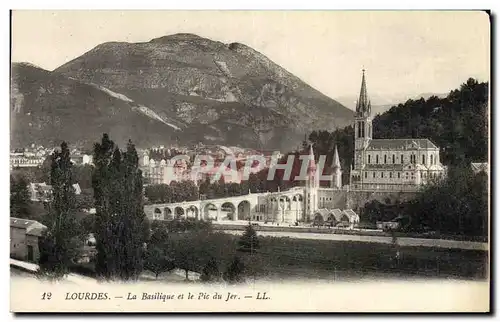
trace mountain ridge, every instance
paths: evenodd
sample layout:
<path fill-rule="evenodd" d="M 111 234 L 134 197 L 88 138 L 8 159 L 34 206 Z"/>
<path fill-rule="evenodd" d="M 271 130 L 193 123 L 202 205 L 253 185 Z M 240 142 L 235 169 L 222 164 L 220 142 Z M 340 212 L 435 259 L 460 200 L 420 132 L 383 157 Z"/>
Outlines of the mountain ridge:
<path fill-rule="evenodd" d="M 100 44 L 78 57 L 60 66 L 41 79 L 48 83 L 40 86 L 68 87 L 68 81 L 73 82 L 71 88 L 84 87 L 88 93 L 65 91 L 72 96 L 71 106 L 82 106 L 82 101 L 88 101 L 88 96 L 96 95 L 100 97 L 94 108 L 102 109 L 111 102 L 120 106 L 128 106 L 132 119 L 121 126 L 140 126 L 144 121 L 135 122 L 134 118 L 141 114 L 170 128 L 161 130 L 165 145 L 179 141 L 186 144 L 199 142 L 237 145 L 255 148 L 269 148 L 288 149 L 296 147 L 305 133 L 318 128 L 331 130 L 351 124 L 353 112 L 334 100 L 326 96 L 249 46 L 235 42 L 228 44 L 194 35 L 182 33 L 154 38 L 147 42 L 132 43 L 124 42 L 108 42 Z M 40 96 L 16 105 L 28 105 L 27 109 L 34 109 L 35 105 L 46 104 Z M 13 74 L 13 88 L 19 88 L 26 79 Z M 69 128 L 47 135 L 60 139 Z M 33 95 L 33 91 L 23 92 L 18 90 L 17 97 Z M 112 133 L 113 122 L 111 115 L 107 126 Z M 33 78 L 37 71 L 23 71 Z M 95 89 L 105 93 L 108 97 L 96 94 Z M 145 138 L 140 144 L 153 144 Z M 42 111 L 51 107 L 41 106 Z M 83 118 L 88 123 L 94 120 Z M 123 142 L 122 133 L 118 139 Z M 45 97 L 47 93 L 38 93 Z M 13 66 L 14 71 L 20 67 Z"/>

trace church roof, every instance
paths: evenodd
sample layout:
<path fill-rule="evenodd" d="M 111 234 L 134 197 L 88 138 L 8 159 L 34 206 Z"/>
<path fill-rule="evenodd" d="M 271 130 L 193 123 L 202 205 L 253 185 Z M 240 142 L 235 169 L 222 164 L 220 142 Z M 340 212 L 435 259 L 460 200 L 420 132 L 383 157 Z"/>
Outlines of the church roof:
<path fill-rule="evenodd" d="M 393 164 L 373 164 L 369 163 L 371 164 L 365 164 L 364 170 L 377 170 L 382 171 L 380 170 L 393 171 L 403 171 L 403 164 L 397 164 L 399 163 Z"/>
<path fill-rule="evenodd" d="M 428 149 L 438 149 L 438 147 L 428 139 L 371 139 L 368 145 L 367 150 L 385 149 L 398 150 Z"/>

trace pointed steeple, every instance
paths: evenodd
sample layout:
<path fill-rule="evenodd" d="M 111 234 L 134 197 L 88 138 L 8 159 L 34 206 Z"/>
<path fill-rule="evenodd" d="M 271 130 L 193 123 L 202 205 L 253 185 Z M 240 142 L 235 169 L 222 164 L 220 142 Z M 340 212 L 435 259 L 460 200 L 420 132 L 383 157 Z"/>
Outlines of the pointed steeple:
<path fill-rule="evenodd" d="M 340 168 L 341 167 L 340 163 L 339 158 L 337 147 L 335 144 L 335 148 L 333 158 L 332 165 L 332 169 Z"/>
<path fill-rule="evenodd" d="M 313 149 L 312 144 L 310 145 L 309 160 L 308 171 L 306 172 L 310 173 L 312 171 L 316 171 L 316 166 Z"/>
<path fill-rule="evenodd" d="M 356 114 L 361 116 L 366 114 L 370 114 L 371 112 L 371 104 L 368 98 L 366 84 L 365 73 L 365 69 L 363 69 L 362 80 L 359 98 L 357 102 L 356 109 Z"/>

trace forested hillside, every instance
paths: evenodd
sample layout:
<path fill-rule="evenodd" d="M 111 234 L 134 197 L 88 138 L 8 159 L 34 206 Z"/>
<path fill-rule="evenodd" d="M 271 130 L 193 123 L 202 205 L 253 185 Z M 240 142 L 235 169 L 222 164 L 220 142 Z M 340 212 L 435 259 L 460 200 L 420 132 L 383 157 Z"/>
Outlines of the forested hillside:
<path fill-rule="evenodd" d="M 374 118 L 374 138 L 429 138 L 442 149 L 441 159 L 444 164 L 449 165 L 467 164 L 471 162 L 487 162 L 488 158 L 488 83 L 480 83 L 474 79 L 470 78 L 456 90 L 451 91 L 447 97 L 441 99 L 434 96 L 426 100 L 409 100 L 405 103 L 393 107 L 387 112 Z"/>

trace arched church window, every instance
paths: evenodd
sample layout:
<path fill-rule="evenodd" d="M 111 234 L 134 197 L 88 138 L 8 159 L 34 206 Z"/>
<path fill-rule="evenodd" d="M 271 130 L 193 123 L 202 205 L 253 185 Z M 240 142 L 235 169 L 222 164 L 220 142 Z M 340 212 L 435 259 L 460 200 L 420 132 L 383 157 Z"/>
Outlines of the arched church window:
<path fill-rule="evenodd" d="M 371 155 L 368 155 L 368 163 L 371 163 Z"/>
<path fill-rule="evenodd" d="M 401 175 L 400 177 L 400 172 L 398 172 L 398 179 L 400 179 Z"/>
<path fill-rule="evenodd" d="M 379 162 L 379 157 L 380 156 L 376 155 L 376 164 L 380 163 Z"/>
<path fill-rule="evenodd" d="M 387 155 L 384 155 L 384 164 L 388 163 L 387 162 Z"/>
<path fill-rule="evenodd" d="M 405 155 L 401 154 L 400 159 L 400 163 L 403 164 L 404 156 Z"/>
<path fill-rule="evenodd" d="M 373 172 L 373 178 L 376 178 L 376 172 Z"/>
<path fill-rule="evenodd" d="M 381 172 L 381 178 L 384 178 L 384 172 Z"/>
<path fill-rule="evenodd" d="M 431 165 L 435 164 L 434 163 L 434 157 L 431 153 L 430 160 Z"/>
<path fill-rule="evenodd" d="M 392 163 L 395 164 L 395 154 L 393 154 L 392 157 Z"/>
<path fill-rule="evenodd" d="M 422 164 L 425 165 L 425 160 L 426 162 L 425 158 L 425 155 L 422 155 Z"/>
<path fill-rule="evenodd" d="M 389 177 L 392 178 L 393 177 L 393 173 L 391 172 L 389 172 Z"/>
<path fill-rule="evenodd" d="M 367 178 L 367 173 L 369 172 L 365 172 L 365 178 Z"/>

